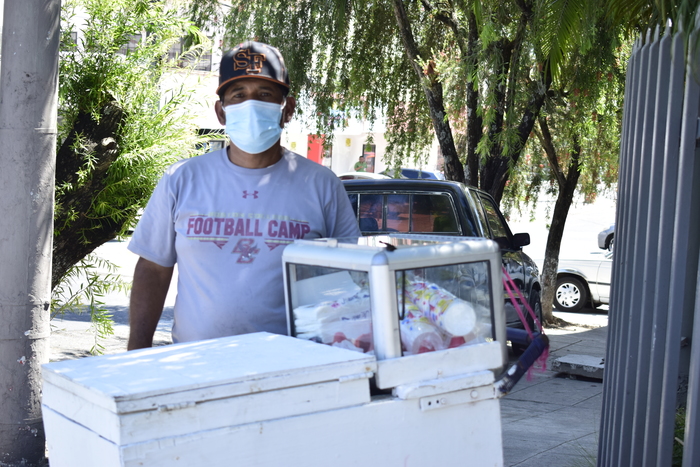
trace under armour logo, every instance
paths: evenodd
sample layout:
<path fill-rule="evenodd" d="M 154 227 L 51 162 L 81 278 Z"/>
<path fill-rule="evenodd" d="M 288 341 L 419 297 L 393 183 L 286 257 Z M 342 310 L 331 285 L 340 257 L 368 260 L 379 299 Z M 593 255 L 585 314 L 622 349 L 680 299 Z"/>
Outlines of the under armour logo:
<path fill-rule="evenodd" d="M 239 253 L 240 255 L 236 263 L 242 263 L 247 264 L 253 262 L 256 254 L 260 251 L 256 246 L 254 239 L 244 238 L 245 239 L 240 239 L 234 248 L 232 253 Z"/>
<path fill-rule="evenodd" d="M 256 199 L 258 198 L 258 194 L 259 192 L 257 190 L 250 193 L 248 191 L 244 190 L 243 193 L 243 198 L 248 198 L 248 196 L 252 196 L 255 200 Z"/>
<path fill-rule="evenodd" d="M 246 70 L 246 74 L 258 74 L 262 71 L 263 63 L 265 62 L 266 58 L 265 54 L 257 53 L 252 53 L 247 49 L 242 49 L 234 55 L 234 70 Z"/>

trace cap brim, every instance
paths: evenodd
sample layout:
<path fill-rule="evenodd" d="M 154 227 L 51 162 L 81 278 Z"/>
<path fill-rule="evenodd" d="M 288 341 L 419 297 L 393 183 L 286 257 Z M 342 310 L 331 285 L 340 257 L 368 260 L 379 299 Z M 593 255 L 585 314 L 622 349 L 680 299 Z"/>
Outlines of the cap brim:
<path fill-rule="evenodd" d="M 245 75 L 239 76 L 231 78 L 227 80 L 220 84 L 216 90 L 216 94 L 220 95 L 223 90 L 234 81 L 242 79 L 258 79 L 267 81 L 272 82 L 281 86 L 288 90 L 289 90 L 289 85 L 285 83 L 266 76 Z"/>

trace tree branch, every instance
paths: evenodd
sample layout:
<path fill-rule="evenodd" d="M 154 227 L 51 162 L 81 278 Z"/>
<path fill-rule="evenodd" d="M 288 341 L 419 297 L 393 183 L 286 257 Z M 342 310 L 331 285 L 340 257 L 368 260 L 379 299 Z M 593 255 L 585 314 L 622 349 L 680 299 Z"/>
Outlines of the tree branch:
<path fill-rule="evenodd" d="M 452 30 L 457 42 L 462 57 L 465 57 L 468 52 L 468 47 L 467 34 L 454 14 L 454 9 L 449 10 L 443 9 L 438 9 L 431 3 L 427 0 L 420 0 L 425 10 L 433 14 L 436 20 L 440 21 Z"/>
<path fill-rule="evenodd" d="M 525 35 L 531 16 L 523 12 L 520 17 L 515 37 L 511 43 L 511 51 L 509 59 L 508 74 L 508 85 L 505 97 L 504 106 L 504 111 L 506 115 L 513 110 L 516 91 L 516 87 L 518 80 L 518 74 L 520 71 L 519 63 L 522 51 Z"/>
<path fill-rule="evenodd" d="M 544 150 L 550 165 L 555 175 L 560 190 L 563 189 L 566 181 L 565 177 L 559 165 L 555 147 L 554 148 L 553 139 L 545 117 L 538 116 L 538 122 L 541 132 L 535 132 Z"/>

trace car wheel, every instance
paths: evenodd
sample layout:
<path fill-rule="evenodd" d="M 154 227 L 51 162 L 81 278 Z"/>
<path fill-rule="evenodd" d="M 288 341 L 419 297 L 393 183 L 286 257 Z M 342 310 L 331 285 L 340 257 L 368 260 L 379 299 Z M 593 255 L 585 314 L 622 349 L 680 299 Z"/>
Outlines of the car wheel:
<path fill-rule="evenodd" d="M 556 308 L 561 311 L 574 312 L 581 310 L 588 302 L 588 292 L 586 286 L 577 278 L 569 276 L 558 278 L 554 298 L 554 303 Z"/>
<path fill-rule="evenodd" d="M 609 251 L 613 251 L 614 241 L 614 237 L 615 236 L 611 235 L 607 243 L 607 248 Z"/>

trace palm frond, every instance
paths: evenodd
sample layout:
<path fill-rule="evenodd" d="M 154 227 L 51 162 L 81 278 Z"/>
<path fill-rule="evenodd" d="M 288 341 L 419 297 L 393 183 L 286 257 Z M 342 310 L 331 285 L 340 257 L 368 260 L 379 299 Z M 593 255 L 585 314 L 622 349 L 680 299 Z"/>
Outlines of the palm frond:
<path fill-rule="evenodd" d="M 579 42 L 585 22 L 586 3 L 575 0 L 547 0 L 541 3 L 539 14 L 540 19 L 538 23 L 540 30 L 541 51 L 544 59 L 555 82 L 559 80 L 562 69 L 571 53 L 579 46 Z"/>

